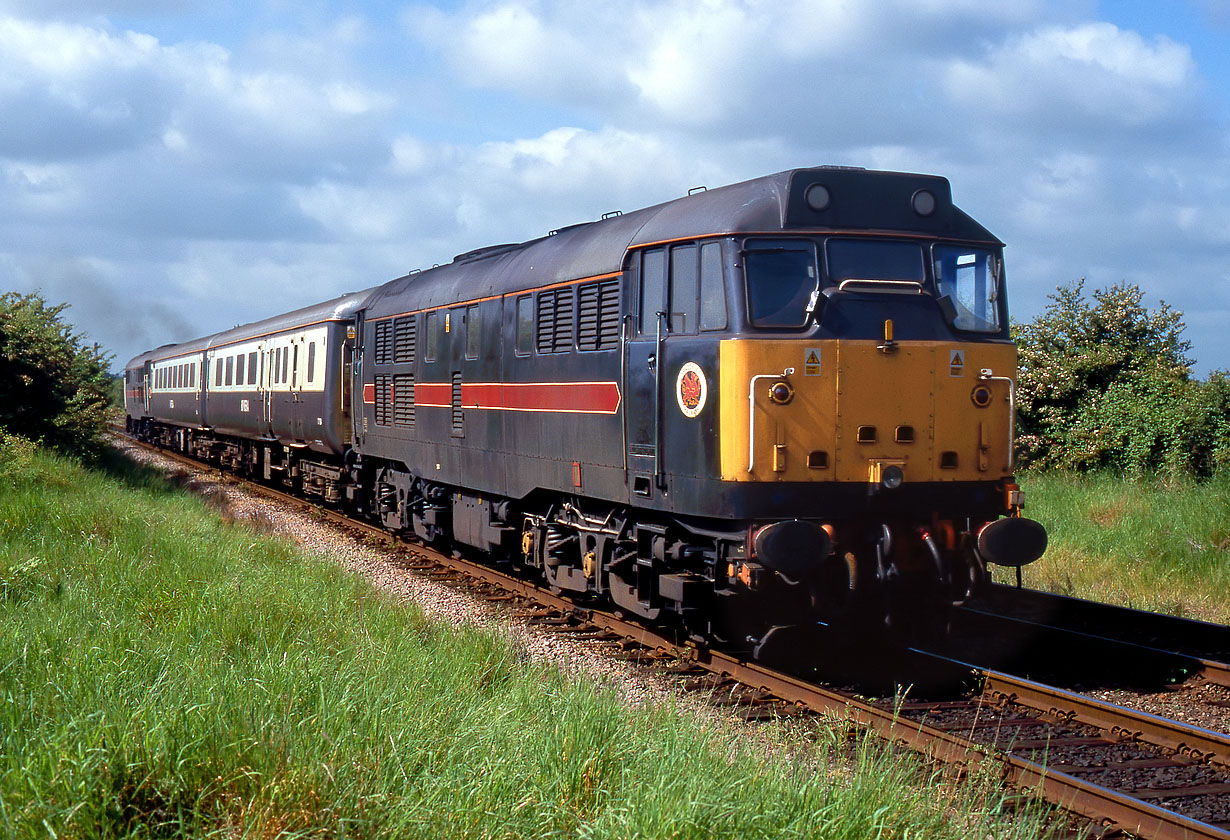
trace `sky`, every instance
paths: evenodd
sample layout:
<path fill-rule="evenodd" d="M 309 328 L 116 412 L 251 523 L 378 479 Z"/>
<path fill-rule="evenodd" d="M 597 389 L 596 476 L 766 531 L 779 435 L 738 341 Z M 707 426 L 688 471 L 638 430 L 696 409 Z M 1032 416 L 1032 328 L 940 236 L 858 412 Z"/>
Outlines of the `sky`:
<path fill-rule="evenodd" d="M 0 0 L 0 291 L 40 291 L 50 303 L 69 302 L 66 319 L 122 362 L 146 348 L 195 337 L 374 285 L 484 245 L 530 239 L 566 225 L 791 168 L 831 164 L 938 174 L 950 178 L 955 202 L 1003 240 L 1013 317 L 1027 321 L 1043 311 L 1056 287 L 1084 279 L 1088 291 L 1128 282 L 1183 312 L 1198 377 L 1230 365 L 1230 0 L 548 0 Z"/>

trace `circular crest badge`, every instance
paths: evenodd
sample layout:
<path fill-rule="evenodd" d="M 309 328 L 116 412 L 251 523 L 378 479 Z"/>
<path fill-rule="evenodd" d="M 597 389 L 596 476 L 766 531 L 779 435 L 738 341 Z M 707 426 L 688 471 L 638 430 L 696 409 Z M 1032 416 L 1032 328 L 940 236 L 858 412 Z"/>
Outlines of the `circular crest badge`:
<path fill-rule="evenodd" d="M 687 418 L 695 418 L 703 410 L 707 397 L 707 383 L 705 375 L 700 366 L 693 362 L 687 362 L 681 368 L 677 378 L 676 387 L 677 401 L 681 411 Z"/>

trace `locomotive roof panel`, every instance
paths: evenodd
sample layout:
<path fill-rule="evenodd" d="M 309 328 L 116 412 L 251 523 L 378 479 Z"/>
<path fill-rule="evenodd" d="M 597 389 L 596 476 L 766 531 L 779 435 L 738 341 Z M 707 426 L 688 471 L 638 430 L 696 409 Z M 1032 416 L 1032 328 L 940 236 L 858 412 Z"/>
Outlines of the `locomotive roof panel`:
<path fill-rule="evenodd" d="M 500 245 L 461 254 L 453 263 L 398 278 L 377 289 L 369 301 L 369 318 L 377 318 L 408 310 L 436 307 L 620 271 L 628 249 L 672 240 L 728 234 L 787 231 L 791 229 L 905 233 L 1001 244 L 992 234 L 953 204 L 948 180 L 938 176 L 831 167 L 787 171 L 685 196 L 640 210 L 563 228 L 551 235 L 516 245 Z M 414 293 L 412 302 L 402 297 L 409 289 Z"/>

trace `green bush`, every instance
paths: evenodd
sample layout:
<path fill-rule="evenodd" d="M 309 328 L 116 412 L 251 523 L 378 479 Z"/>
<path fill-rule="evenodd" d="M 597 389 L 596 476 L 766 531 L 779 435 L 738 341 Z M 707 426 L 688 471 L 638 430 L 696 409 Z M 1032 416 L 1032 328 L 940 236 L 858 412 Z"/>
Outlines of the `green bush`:
<path fill-rule="evenodd" d="M 49 306 L 38 293 L 23 295 L 11 292 L 0 295 L 0 429 L 45 443 L 66 452 L 95 453 L 108 420 L 111 380 L 108 370 L 111 356 L 90 344 L 60 317 L 68 304 Z"/>
<path fill-rule="evenodd" d="M 1182 314 L 1162 302 L 1156 311 L 1142 305 L 1143 292 L 1136 286 L 1123 284 L 1092 292 L 1092 301 L 1085 297 L 1083 281 L 1056 290 L 1046 311 L 1032 322 L 1012 326 L 1020 353 L 1020 369 L 1017 387 L 1020 460 L 1028 466 L 1082 470 L 1109 469 L 1135 475 L 1158 472 L 1207 476 L 1230 467 L 1230 380 L 1225 372 L 1215 372 L 1206 383 L 1191 378 L 1190 343 L 1184 339 Z"/>

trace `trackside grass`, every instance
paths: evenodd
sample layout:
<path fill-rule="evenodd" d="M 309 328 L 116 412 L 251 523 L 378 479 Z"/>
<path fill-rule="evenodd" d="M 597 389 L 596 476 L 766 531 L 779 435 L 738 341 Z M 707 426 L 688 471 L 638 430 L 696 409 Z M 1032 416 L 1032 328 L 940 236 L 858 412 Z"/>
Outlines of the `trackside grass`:
<path fill-rule="evenodd" d="M 120 460 L 95 471 L 0 435 L 0 835 L 10 837 L 548 837 L 933 838 L 1042 836 L 1033 820 L 998 816 L 999 794 L 991 784 L 945 782 L 914 759 L 820 724 L 806 743 L 781 727 L 753 740 L 670 708 L 631 708 L 604 687 L 579 683 L 488 633 L 435 624 L 362 581 L 279 541 L 224 522 L 201 501 Z"/>
<path fill-rule="evenodd" d="M 1026 473 L 1019 477 L 1026 494 L 1026 515 L 1043 523 L 1051 536 L 1046 556 L 1024 570 L 1025 585 L 1074 596 L 1221 623 L 1230 623 L 1230 475 L 1202 483 L 1188 480 L 1130 479 L 1106 474 Z M 1011 573 L 998 572 L 998 580 L 1011 580 Z"/>

